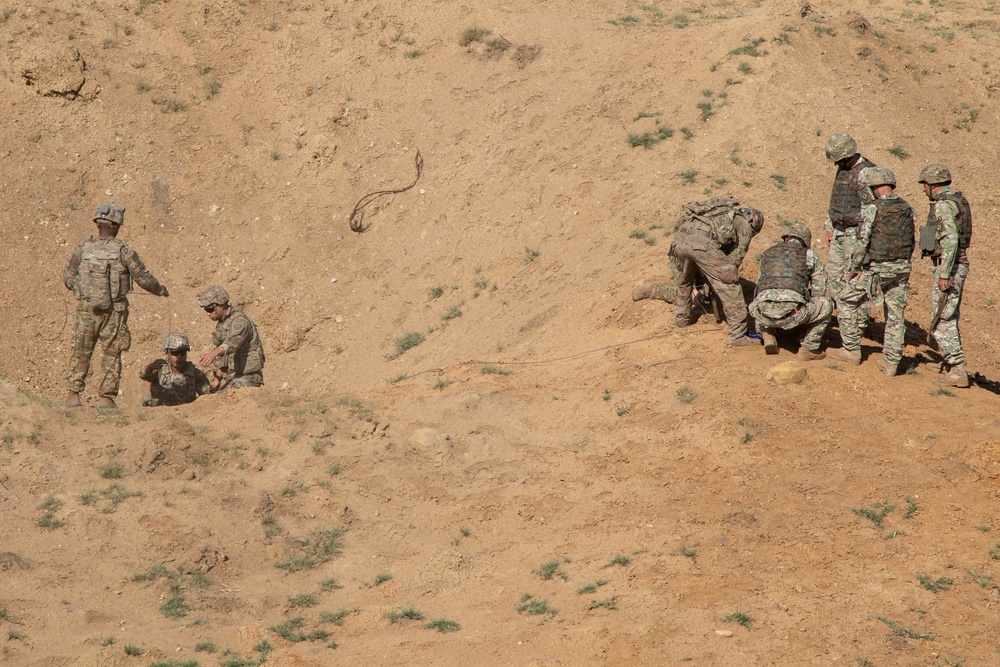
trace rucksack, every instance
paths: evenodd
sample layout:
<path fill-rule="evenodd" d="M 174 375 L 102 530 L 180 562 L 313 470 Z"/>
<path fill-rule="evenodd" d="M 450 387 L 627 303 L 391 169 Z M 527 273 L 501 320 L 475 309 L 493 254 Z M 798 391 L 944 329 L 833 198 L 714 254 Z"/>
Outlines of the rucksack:
<path fill-rule="evenodd" d="M 84 246 L 77 276 L 76 291 L 79 298 L 88 302 L 94 312 L 105 312 L 110 311 L 115 300 L 122 296 L 122 278 L 128 274 L 120 259 L 122 243 L 114 242 L 88 243 Z"/>
<path fill-rule="evenodd" d="M 690 220 L 697 220 L 707 223 L 710 227 L 713 235 L 718 242 L 724 243 L 735 238 L 736 233 L 731 212 L 740 206 L 739 200 L 726 196 L 709 198 L 708 200 L 689 202 L 683 205 L 682 209 L 683 213 L 677 224 L 678 229 L 686 222 Z"/>

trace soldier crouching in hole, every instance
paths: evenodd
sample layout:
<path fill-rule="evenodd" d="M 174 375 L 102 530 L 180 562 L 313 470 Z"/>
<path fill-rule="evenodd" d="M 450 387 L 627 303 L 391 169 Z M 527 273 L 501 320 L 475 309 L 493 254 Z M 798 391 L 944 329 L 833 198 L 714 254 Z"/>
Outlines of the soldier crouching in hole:
<path fill-rule="evenodd" d="M 170 333 L 166 338 L 164 344 L 165 357 L 154 361 L 142 368 L 139 372 L 140 379 L 150 382 L 150 393 L 143 396 L 142 403 L 143 407 L 176 406 L 193 402 L 198 396 L 211 393 L 210 381 L 205 374 L 186 358 L 190 347 L 187 336 L 182 333 Z"/>

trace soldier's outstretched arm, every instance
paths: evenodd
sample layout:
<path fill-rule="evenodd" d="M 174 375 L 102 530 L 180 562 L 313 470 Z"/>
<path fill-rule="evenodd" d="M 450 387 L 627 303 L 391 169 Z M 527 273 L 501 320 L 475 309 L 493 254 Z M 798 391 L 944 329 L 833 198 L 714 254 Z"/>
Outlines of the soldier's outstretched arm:
<path fill-rule="evenodd" d="M 129 247 L 122 245 L 121 258 L 123 263 L 129 271 L 133 280 L 141 287 L 145 290 L 156 295 L 165 296 L 169 295 L 167 288 L 158 281 L 148 270 L 137 253 Z"/>
<path fill-rule="evenodd" d="M 749 224 L 743 221 L 742 216 L 735 221 L 735 228 L 737 235 L 737 247 L 730 253 L 729 258 L 735 267 L 739 268 L 747 253 L 751 241 L 753 237 L 753 231 Z"/>

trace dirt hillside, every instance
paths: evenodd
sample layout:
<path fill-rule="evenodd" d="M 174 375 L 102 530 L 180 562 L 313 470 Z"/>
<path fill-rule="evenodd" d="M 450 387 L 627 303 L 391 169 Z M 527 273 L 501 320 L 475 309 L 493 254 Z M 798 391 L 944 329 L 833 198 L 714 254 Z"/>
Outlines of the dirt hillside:
<path fill-rule="evenodd" d="M 4 348 L 0 363 L 0 664 L 75 667 L 313 665 L 988 665 L 1000 660 L 1000 523 L 997 519 L 1000 361 L 993 338 L 998 322 L 996 150 L 1000 3 L 950 0 L 630 2 L 123 1 L 0 0 L 0 211 Z M 917 259 L 911 281 L 905 376 L 880 375 L 881 313 L 867 329 L 862 367 L 814 363 L 802 385 L 777 386 L 765 374 L 795 350 L 790 340 L 776 360 L 759 349 L 724 349 L 724 331 L 708 313 L 682 331 L 664 302 L 629 300 L 635 284 L 669 275 L 666 253 L 683 202 L 727 193 L 766 213 L 749 255 L 765 250 L 794 219 L 812 228 L 818 253 L 834 168 L 822 156 L 825 139 L 839 130 L 853 134 L 865 156 L 896 171 L 900 194 L 925 216 L 918 173 L 927 162 L 945 162 L 974 207 L 975 231 L 961 324 L 973 387 L 940 393 L 917 362 L 933 356 L 922 339 L 930 314 L 930 265 Z M 93 380 L 80 410 L 62 408 L 74 304 L 60 277 L 71 248 L 93 231 L 92 212 L 105 200 L 128 208 L 121 236 L 170 289 L 169 299 L 134 293 L 119 410 L 98 412 Z M 210 348 L 212 326 L 194 296 L 212 283 L 223 284 L 259 326 L 267 352 L 265 388 L 210 396 L 182 408 L 140 408 L 140 366 L 156 357 L 169 330 L 186 331 L 198 355 Z M 368 193 L 406 188 L 366 206 L 359 234 L 348 227 L 354 205 Z M 749 259 L 742 275 L 755 281 L 757 262 Z"/>

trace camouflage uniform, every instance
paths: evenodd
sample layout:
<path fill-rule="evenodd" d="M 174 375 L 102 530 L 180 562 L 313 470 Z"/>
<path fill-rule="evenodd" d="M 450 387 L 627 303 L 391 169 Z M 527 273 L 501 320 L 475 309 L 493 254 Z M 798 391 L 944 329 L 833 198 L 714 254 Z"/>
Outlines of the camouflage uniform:
<path fill-rule="evenodd" d="M 175 371 L 166 360 L 160 359 L 139 371 L 139 376 L 142 380 L 150 382 L 150 395 L 148 399 L 144 399 L 144 405 L 154 407 L 162 405 L 167 406 L 175 406 L 193 402 L 198 396 L 210 393 L 209 381 L 206 375 L 191 362 L 186 362 L 180 372 Z"/>
<path fill-rule="evenodd" d="M 705 277 L 722 304 L 728 326 L 727 346 L 746 338 L 748 312 L 739 281 L 739 267 L 755 234 L 759 231 L 763 218 L 757 210 L 733 207 L 731 210 L 710 222 L 702 218 L 690 216 L 684 219 L 674 238 L 676 267 L 675 282 L 675 318 L 677 325 L 682 327 L 691 324 L 692 292 L 699 272 Z M 756 229 L 750 219 L 750 215 L 757 216 Z"/>
<path fill-rule="evenodd" d="M 83 391 L 93 352 L 99 342 L 102 348 L 101 367 L 103 372 L 99 392 L 101 397 L 113 400 L 117 396 L 122 370 L 122 353 L 130 348 L 131 338 L 127 323 L 129 312 L 127 296 L 131 289 L 133 280 L 146 291 L 159 295 L 166 294 L 166 288 L 148 271 L 137 253 L 121 241 L 111 237 L 90 237 L 79 244 L 72 253 L 64 269 L 63 278 L 64 286 L 73 291 L 78 303 L 67 382 L 70 391 L 78 394 Z"/>
<path fill-rule="evenodd" d="M 935 194 L 930 207 L 929 224 L 936 224 L 936 245 L 941 251 L 935 250 L 934 261 L 934 277 L 932 291 L 932 311 L 936 311 L 941 294 L 938 284 L 939 279 L 950 280 L 951 284 L 941 310 L 940 320 L 934 330 L 930 332 L 939 345 L 946 364 L 953 367 L 962 365 L 966 362 L 959 331 L 960 308 L 964 286 L 969 270 L 969 264 L 966 248 L 961 247 L 958 220 L 960 209 L 958 204 L 950 198 L 957 194 L 949 186 L 945 186 Z"/>
<path fill-rule="evenodd" d="M 833 233 L 828 253 L 826 268 L 830 293 L 836 297 L 843 288 L 851 257 L 857 254 L 858 238 L 858 228 L 862 203 L 861 189 L 858 183 L 858 174 L 862 168 L 875 166 L 872 162 L 860 156 L 855 164 L 846 169 L 839 166 L 831 195 L 831 200 L 823 231 Z"/>
<path fill-rule="evenodd" d="M 906 305 L 914 239 L 913 222 L 916 212 L 894 193 L 882 196 L 862 208 L 855 252 L 849 259 L 848 272 L 861 274 L 845 283 L 838 299 L 838 318 L 844 349 L 850 351 L 861 350 L 861 329 L 868 317 L 869 299 L 876 307 L 883 306 L 885 318 L 883 345 L 884 361 L 893 371 L 901 361 L 905 335 L 904 309 Z M 902 217 L 902 234 L 908 237 L 897 252 L 886 255 L 884 260 L 873 259 L 873 230 L 877 235 L 883 233 L 876 229 L 876 220 L 887 215 L 890 210 Z"/>
<path fill-rule="evenodd" d="M 258 387 L 264 384 L 262 371 L 265 359 L 264 349 L 257 328 L 248 316 L 241 311 L 231 309 L 225 318 L 217 324 L 212 336 L 213 345 L 225 348 L 225 352 L 215 359 L 214 366 L 225 374 L 226 382 L 222 389 L 245 387 Z"/>
<path fill-rule="evenodd" d="M 801 248 L 798 252 L 805 250 L 805 271 L 808 275 L 808 283 L 796 288 L 769 286 L 769 278 L 766 274 L 766 263 L 762 261 L 762 270 L 757 294 L 749 307 L 749 314 L 756 319 L 758 331 L 773 328 L 789 330 L 804 326 L 805 331 L 801 340 L 802 347 L 811 352 L 818 351 L 832 317 L 834 301 L 825 295 L 827 281 L 823 263 L 812 249 Z M 795 248 L 801 247 L 792 237 L 773 248 L 779 248 L 787 244 Z M 801 282 L 806 283 L 806 275 Z"/>

